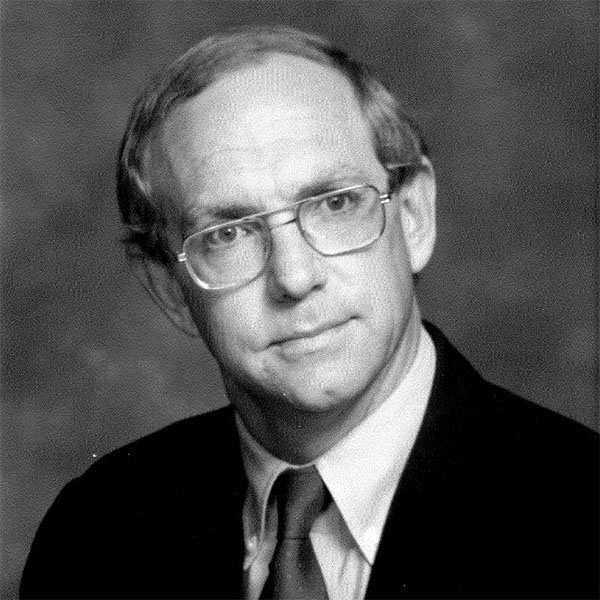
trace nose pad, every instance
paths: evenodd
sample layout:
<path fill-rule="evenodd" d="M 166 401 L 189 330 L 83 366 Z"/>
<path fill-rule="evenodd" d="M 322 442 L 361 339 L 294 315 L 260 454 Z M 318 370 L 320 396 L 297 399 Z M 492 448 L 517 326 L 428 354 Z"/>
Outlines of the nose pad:
<path fill-rule="evenodd" d="M 298 222 L 298 218 L 297 216 L 287 221 L 281 222 L 283 223 L 277 223 L 269 227 L 269 228 L 272 232 L 273 230 L 283 226 L 291 223 Z"/>

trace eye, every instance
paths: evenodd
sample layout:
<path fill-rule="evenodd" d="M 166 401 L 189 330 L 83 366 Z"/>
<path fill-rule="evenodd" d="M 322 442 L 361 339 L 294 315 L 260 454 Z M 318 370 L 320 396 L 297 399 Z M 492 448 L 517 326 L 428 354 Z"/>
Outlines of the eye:
<path fill-rule="evenodd" d="M 352 203 L 353 199 L 349 193 L 332 196 L 324 200 L 325 207 L 332 212 L 339 212 L 349 208 Z"/>
<path fill-rule="evenodd" d="M 366 194 L 360 189 L 352 190 L 330 196 L 322 200 L 320 208 L 323 212 L 333 214 L 347 215 L 354 212 L 359 209 L 366 199 Z"/>
<path fill-rule="evenodd" d="M 250 236 L 258 233 L 260 229 L 260 224 L 250 221 L 244 223 L 225 225 L 208 232 L 204 236 L 204 244 L 208 249 L 213 250 L 225 249 L 237 246 Z"/>

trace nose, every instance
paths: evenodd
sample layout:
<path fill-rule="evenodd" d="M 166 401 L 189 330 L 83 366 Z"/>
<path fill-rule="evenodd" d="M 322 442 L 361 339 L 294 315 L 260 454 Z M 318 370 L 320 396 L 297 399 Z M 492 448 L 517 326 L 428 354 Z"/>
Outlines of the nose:
<path fill-rule="evenodd" d="M 325 282 L 325 273 L 322 262 L 323 257 L 310 247 L 302 235 L 297 225 L 296 219 L 292 219 L 271 227 L 271 255 L 267 270 L 268 286 L 270 295 L 278 301 L 294 301 L 301 300 L 314 290 L 322 287 Z"/>

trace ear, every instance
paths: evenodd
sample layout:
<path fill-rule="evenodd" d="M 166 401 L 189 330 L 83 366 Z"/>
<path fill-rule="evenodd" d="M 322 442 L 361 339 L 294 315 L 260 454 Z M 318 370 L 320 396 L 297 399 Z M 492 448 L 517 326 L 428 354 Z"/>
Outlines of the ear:
<path fill-rule="evenodd" d="M 147 258 L 140 258 L 134 264 L 134 273 L 154 302 L 177 328 L 192 337 L 198 337 L 199 333 L 186 302 L 180 285 L 171 269 L 165 265 Z"/>
<path fill-rule="evenodd" d="M 401 205 L 401 217 L 405 241 L 408 251 L 413 274 L 420 272 L 427 264 L 433 252 L 436 236 L 435 204 L 436 190 L 435 177 L 432 164 L 427 158 L 423 156 L 421 168 L 414 177 L 399 190 Z"/>

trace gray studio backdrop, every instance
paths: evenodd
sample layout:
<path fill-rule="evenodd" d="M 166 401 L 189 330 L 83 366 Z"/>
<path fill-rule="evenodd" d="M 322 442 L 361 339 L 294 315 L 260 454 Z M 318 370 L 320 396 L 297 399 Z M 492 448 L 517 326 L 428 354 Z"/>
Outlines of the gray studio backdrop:
<path fill-rule="evenodd" d="M 488 379 L 596 428 L 596 270 L 598 162 L 597 1 L 283 2 L 193 2 L 110 1 L 3 2 L 1 10 L 2 162 L 2 550 L 3 598 L 14 597 L 23 562 L 37 525 L 61 486 L 109 450 L 182 417 L 223 405 L 225 399 L 215 368 L 203 347 L 176 332 L 138 286 L 121 255 L 113 176 L 116 152 L 132 100 L 149 77 L 210 31 L 242 23 L 282 22 L 326 34 L 374 67 L 415 113 L 429 142 L 438 177 L 439 241 L 435 258 L 419 284 L 425 315 L 439 325 Z"/>

